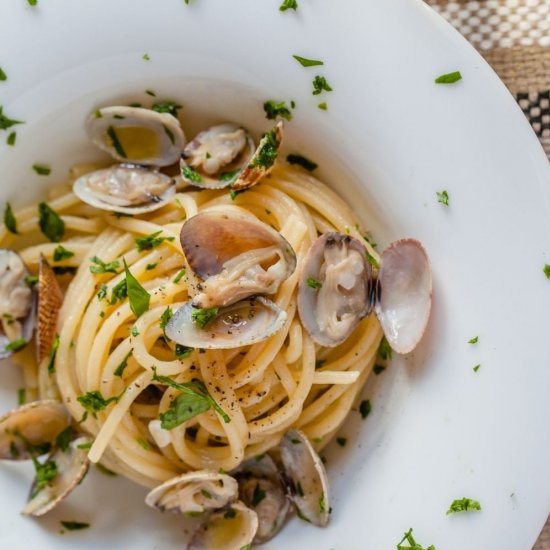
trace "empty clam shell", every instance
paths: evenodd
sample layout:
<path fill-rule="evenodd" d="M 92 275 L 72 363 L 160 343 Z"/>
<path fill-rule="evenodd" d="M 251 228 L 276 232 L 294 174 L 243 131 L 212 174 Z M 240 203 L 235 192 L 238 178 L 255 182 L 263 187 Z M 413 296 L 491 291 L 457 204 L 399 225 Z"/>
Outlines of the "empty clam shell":
<path fill-rule="evenodd" d="M 182 179 L 191 185 L 202 188 L 219 189 L 229 186 L 237 178 L 241 171 L 247 166 L 255 151 L 255 144 L 249 133 L 245 129 L 233 124 L 227 123 L 212 127 L 199 133 L 184 149 L 180 163 Z"/>
<path fill-rule="evenodd" d="M 144 502 L 149 506 L 173 512 L 188 513 L 192 514 L 222 508 L 238 498 L 238 486 L 235 479 L 225 474 L 208 470 L 201 470 L 180 475 L 165 482 L 148 493 Z"/>
<path fill-rule="evenodd" d="M 206 310 L 197 310 L 192 303 L 188 302 L 174 313 L 166 326 L 165 332 L 167 337 L 179 344 L 190 347 L 208 349 L 227 349 L 250 345 L 265 340 L 282 328 L 287 317 L 286 312 L 269 300 L 262 297 L 254 297 L 231 305 L 221 309 L 213 308 L 205 313 L 213 317 L 201 329 L 202 321 L 196 317 L 197 312 Z"/>
<path fill-rule="evenodd" d="M 328 523 L 330 506 L 329 499 L 328 478 L 323 464 L 310 442 L 302 431 L 295 429 L 291 429 L 283 437 L 280 444 L 281 457 L 289 490 L 289 495 L 296 507 L 298 515 L 303 519 L 319 526 L 323 526 Z"/>
<path fill-rule="evenodd" d="M 258 183 L 261 179 L 269 174 L 273 168 L 283 139 L 283 124 L 281 120 L 275 127 L 263 136 L 254 154 L 249 161 L 247 166 L 242 170 L 237 179 L 231 186 L 233 190 L 242 190 L 247 189 Z"/>
<path fill-rule="evenodd" d="M 81 437 L 71 442 L 65 450 L 58 448 L 48 457 L 47 462 L 55 471 L 55 475 L 46 483 L 41 475 L 36 477 L 31 488 L 29 499 L 22 512 L 23 514 L 37 517 L 45 514 L 54 508 L 76 488 L 88 471 L 89 463 L 86 450 L 78 447 L 90 442 L 89 438 Z"/>
<path fill-rule="evenodd" d="M 255 511 L 258 517 L 258 529 L 254 539 L 254 543 L 263 543 L 274 537 L 282 528 L 290 510 L 290 502 L 281 483 L 279 471 L 270 455 L 264 454 L 243 463 L 233 475 L 238 481 L 240 498 L 247 506 Z"/>
<path fill-rule="evenodd" d="M 29 273 L 22 259 L 15 251 L 8 249 L 0 249 L 0 321 L 2 329 L 0 333 L 0 359 L 9 357 L 13 352 L 14 342 L 19 344 L 15 347 L 18 349 L 30 341 L 34 328 L 36 303 L 35 294 L 25 280 Z"/>
<path fill-rule="evenodd" d="M 298 308 L 302 323 L 315 342 L 323 346 L 332 347 L 341 343 L 349 336 L 361 319 L 368 315 L 372 307 L 370 295 L 372 286 L 370 265 L 366 258 L 366 249 L 358 240 L 350 236 L 335 232 L 322 234 L 312 245 L 304 261 L 304 267 L 299 281 Z"/>
<path fill-rule="evenodd" d="M 182 248 L 191 269 L 206 281 L 201 287 L 202 293 L 194 298 L 194 303 L 201 307 L 224 306 L 243 299 L 254 294 L 271 294 L 277 291 L 281 283 L 292 274 L 296 266 L 296 256 L 290 244 L 275 229 L 251 216 L 234 212 L 217 210 L 203 212 L 192 217 L 183 224 L 180 236 Z"/>
<path fill-rule="evenodd" d="M 112 106 L 99 109 L 88 117 L 86 125 L 89 134 L 94 144 L 120 162 L 131 162 L 146 166 L 167 166 L 178 161 L 181 152 L 185 144 L 185 138 L 178 120 L 169 113 L 159 113 L 148 109 L 123 106 Z"/>
<path fill-rule="evenodd" d="M 0 419 L 0 459 L 9 460 L 26 460 L 43 453 L 40 449 L 46 446 L 47 453 L 47 447 L 54 444 L 57 437 L 62 431 L 70 425 L 71 416 L 63 404 L 55 400 L 43 400 L 26 404 L 3 415 Z"/>
<path fill-rule="evenodd" d="M 41 256 L 39 262 L 38 299 L 38 318 L 36 336 L 36 350 L 38 363 L 40 363 L 45 357 L 49 355 L 55 338 L 58 315 L 60 309 L 63 301 L 63 295 L 54 272 L 45 258 Z"/>
<path fill-rule="evenodd" d="M 83 201 L 90 205 L 100 209 L 134 215 L 150 212 L 162 207 L 172 200 L 175 194 L 175 180 L 157 171 L 134 165 L 122 164 L 85 174 L 76 180 L 73 186 L 74 193 Z"/>
<path fill-rule="evenodd" d="M 219 510 L 210 514 L 194 533 L 186 550 L 242 550 L 249 547 L 253 542 L 258 526 L 258 518 L 256 512 L 248 508 L 241 501 L 236 501 L 225 509 Z"/>
<path fill-rule="evenodd" d="M 412 351 L 423 336 L 429 318 L 431 307 L 432 281 L 430 264 L 426 252 L 419 241 L 412 239 L 403 239 L 394 242 L 384 251 L 381 257 L 377 291 L 377 302 L 375 306 L 375 312 L 391 347 L 397 352 L 403 354 Z"/>

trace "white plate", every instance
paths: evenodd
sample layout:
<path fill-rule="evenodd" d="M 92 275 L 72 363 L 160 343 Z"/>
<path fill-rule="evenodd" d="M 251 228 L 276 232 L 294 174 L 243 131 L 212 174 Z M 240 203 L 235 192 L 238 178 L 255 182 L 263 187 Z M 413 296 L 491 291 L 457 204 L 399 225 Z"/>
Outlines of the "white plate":
<path fill-rule="evenodd" d="M 321 162 L 323 176 L 351 202 L 382 243 L 410 235 L 423 241 L 433 261 L 435 305 L 427 337 L 414 356 L 395 360 L 389 370 L 370 381 L 365 393 L 373 401 L 373 414 L 362 423 L 355 412 L 341 433 L 349 438 L 347 448 L 331 448 L 327 454 L 334 497 L 331 525 L 322 531 L 295 520 L 266 548 L 338 550 L 392 550 L 407 528 L 414 527 L 418 542 L 445 550 L 526 550 L 531 548 L 550 508 L 550 398 L 550 284 L 541 271 L 550 260 L 550 171 L 543 152 L 518 107 L 492 71 L 465 41 L 422 3 L 405 0 L 299 0 L 299 12 L 278 12 L 279 0 L 192 0 L 188 7 L 180 0 L 147 1 L 125 0 L 40 0 L 35 9 L 22 0 L 0 3 L 0 64 L 10 79 L 0 85 L 0 103 L 10 117 L 23 119 L 15 148 L 0 147 L 1 198 L 18 206 L 43 194 L 47 184 L 62 180 L 70 163 L 96 157 L 85 137 L 81 121 L 93 108 L 119 98 L 146 101 L 145 89 L 155 90 L 159 98 L 176 98 L 184 102 L 185 129 L 190 135 L 204 123 L 228 118 L 241 121 L 258 132 L 269 127 L 261 109 L 264 99 L 293 99 L 298 103 L 285 146 Z M 119 478 L 106 478 L 95 472 L 61 508 L 44 520 L 32 521 L 19 516 L 30 475 L 30 468 L 3 463 L 0 468 L 0 547 L 13 549 L 112 548 L 178 548 L 182 546 L 181 520 L 149 511 L 140 503 L 145 491 Z M 3 410 L 14 404 L 19 378 L 13 367 L 3 367 L 0 401 Z M 444 514 L 453 499 L 465 496 L 480 500 L 484 511 L 448 517 Z M 89 531 L 58 535 L 60 519 L 91 521 Z M 311 78 L 317 74 L 326 75 L 335 92 L 312 97 Z M 436 86 L 434 76 L 459 69 L 465 78 L 456 85 Z M 325 67 L 304 69 L 291 58 L 291 53 L 325 60 Z M 50 162 L 54 170 L 50 178 L 36 176 L 29 167 L 36 162 Z M 435 192 L 447 188 L 451 206 L 438 205 Z M 317 109 L 317 102 L 328 101 L 328 113 Z M 473 335 L 479 335 L 478 345 L 466 344 Z"/>

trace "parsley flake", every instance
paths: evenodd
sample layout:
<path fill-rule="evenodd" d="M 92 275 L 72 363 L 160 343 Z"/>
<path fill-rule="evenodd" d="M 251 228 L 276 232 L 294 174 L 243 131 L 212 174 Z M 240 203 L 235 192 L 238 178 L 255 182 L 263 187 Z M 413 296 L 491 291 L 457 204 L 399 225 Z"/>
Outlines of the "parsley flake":
<path fill-rule="evenodd" d="M 323 61 L 319 60 L 310 59 L 296 55 L 291 56 L 297 61 L 304 67 L 320 66 L 325 64 Z"/>
<path fill-rule="evenodd" d="M 5 350 L 10 351 L 16 352 L 23 348 L 27 343 L 27 342 L 24 338 L 20 338 L 15 340 L 14 340 L 9 343 L 5 346 Z"/>
<path fill-rule="evenodd" d="M 49 166 L 40 164 L 33 164 L 32 167 L 36 174 L 43 176 L 47 176 L 51 174 L 51 169 Z"/>
<path fill-rule="evenodd" d="M 128 360 L 132 354 L 133 353 L 133 349 L 131 349 L 124 358 L 122 362 L 118 365 L 114 372 L 114 376 L 117 376 L 122 378 L 124 371 L 128 365 Z"/>
<path fill-rule="evenodd" d="M 219 312 L 219 308 L 215 307 L 205 308 L 197 309 L 192 312 L 192 320 L 202 329 L 204 329 L 208 323 L 215 319 Z"/>
<path fill-rule="evenodd" d="M 20 388 L 17 393 L 18 399 L 17 398 L 18 404 L 18 405 L 22 405 L 26 403 L 26 389 L 24 388 Z"/>
<path fill-rule="evenodd" d="M 27 2 L 29 5 L 30 6 L 36 6 L 38 1 L 39 0 L 27 0 Z"/>
<path fill-rule="evenodd" d="M 11 233 L 16 234 L 18 233 L 17 228 L 17 222 L 12 209 L 10 203 L 6 203 L 4 214 L 4 225 Z"/>
<path fill-rule="evenodd" d="M 197 172 L 192 168 L 188 166 L 184 166 L 181 170 L 181 175 L 186 179 L 194 183 L 200 183 L 203 181 L 202 178 L 198 172 Z"/>
<path fill-rule="evenodd" d="M 111 143 L 116 152 L 119 157 L 126 159 L 127 155 L 119 139 L 113 126 L 109 126 L 107 130 L 107 136 L 111 139 Z"/>
<path fill-rule="evenodd" d="M 54 372 L 55 368 L 55 362 L 56 356 L 60 343 L 60 336 L 56 332 L 49 354 L 47 367 L 47 371 L 50 375 Z"/>
<path fill-rule="evenodd" d="M 72 257 L 75 255 L 73 251 L 68 250 L 61 245 L 58 245 L 55 249 L 53 253 L 53 260 L 56 262 L 64 260 Z"/>
<path fill-rule="evenodd" d="M 481 510 L 481 506 L 479 502 L 475 500 L 469 498 L 463 497 L 465 498 L 454 500 L 446 513 L 447 515 L 455 513 L 475 510 L 479 511 Z"/>
<path fill-rule="evenodd" d="M 295 11 L 297 10 L 298 6 L 297 0 L 283 0 L 283 1 L 279 8 L 279 11 L 283 12 L 288 10 L 291 9 Z"/>
<path fill-rule="evenodd" d="M 437 190 L 436 194 L 438 202 L 446 206 L 449 206 L 449 196 L 448 191 L 444 190 L 440 192 L 438 191 Z"/>
<path fill-rule="evenodd" d="M 326 111 L 328 110 L 328 106 L 326 102 L 322 102 L 318 104 L 318 108 L 322 110 Z"/>
<path fill-rule="evenodd" d="M 277 102 L 273 100 L 267 100 L 263 105 L 263 110 L 264 108 L 266 118 L 270 120 L 276 119 L 277 115 L 283 118 L 289 122 L 292 118 L 292 114 L 290 110 L 286 105 L 286 101 Z"/>
<path fill-rule="evenodd" d="M 178 110 L 182 108 L 182 106 L 173 101 L 166 101 L 154 103 L 151 107 L 153 111 L 160 113 L 166 113 L 171 115 L 177 118 L 178 116 Z"/>
<path fill-rule="evenodd" d="M 51 460 L 41 463 L 33 457 L 33 462 L 36 471 L 35 484 L 31 496 L 35 496 L 53 481 L 57 475 L 58 471 L 57 465 L 55 461 Z"/>
<path fill-rule="evenodd" d="M 178 344 L 176 344 L 175 348 L 175 352 L 176 358 L 181 359 L 183 359 L 189 357 L 194 350 L 194 348 Z"/>
<path fill-rule="evenodd" d="M 347 438 L 343 437 L 337 437 L 336 440 L 337 444 L 341 446 L 341 447 L 345 447 L 347 443 Z"/>
<path fill-rule="evenodd" d="M 142 237 L 135 238 L 136 247 L 138 251 L 150 250 L 161 245 L 165 241 L 173 242 L 175 238 L 173 236 L 165 237 L 160 237 L 163 230 L 158 231 Z"/>
<path fill-rule="evenodd" d="M 23 124 L 23 121 L 19 121 L 17 120 L 11 119 L 5 115 L 4 115 L 2 106 L 0 106 L 0 130 L 6 130 L 15 125 L 19 124 Z"/>
<path fill-rule="evenodd" d="M 65 232 L 65 224 L 61 218 L 47 203 L 42 202 L 38 204 L 39 222 L 39 226 L 42 233 L 52 242 L 59 242 L 62 238 Z"/>
<path fill-rule="evenodd" d="M 367 417 L 370 413 L 372 409 L 372 406 L 369 400 L 364 400 L 360 403 L 359 410 L 359 411 L 363 420 L 367 418 Z"/>
<path fill-rule="evenodd" d="M 373 368 L 373 371 L 375 375 L 378 375 L 382 373 L 386 368 L 385 366 L 377 364 L 375 364 Z"/>
<path fill-rule="evenodd" d="M 436 548 L 432 545 L 426 548 L 416 542 L 412 534 L 413 530 L 411 527 L 404 535 L 400 542 L 397 545 L 397 550 L 436 550 Z M 403 543 L 406 542 L 410 545 L 408 546 L 404 546 Z"/>
<path fill-rule="evenodd" d="M 324 91 L 331 92 L 333 90 L 328 83 L 324 76 L 316 75 L 312 81 L 313 87 L 312 95 L 318 95 Z"/>
<path fill-rule="evenodd" d="M 449 73 L 443 74 L 435 78 L 435 83 L 438 84 L 451 84 L 460 81 L 462 78 L 460 71 L 455 71 Z"/>
<path fill-rule="evenodd" d="M 306 281 L 307 285 L 311 288 L 315 290 L 317 290 L 321 288 L 322 287 L 322 283 L 316 279 L 312 277 L 308 277 Z"/>
<path fill-rule="evenodd" d="M 0 81 L 5 81 L 7 80 L 7 76 L 4 70 L 0 67 Z"/>
<path fill-rule="evenodd" d="M 86 529 L 90 527 L 90 524 L 85 522 L 69 521 L 65 521 L 61 520 L 60 522 L 63 527 L 69 531 L 73 531 Z"/>
<path fill-rule="evenodd" d="M 260 488 L 260 487 L 259 483 L 257 483 L 254 489 L 251 501 L 251 505 L 253 508 L 257 507 L 260 503 L 266 496 L 266 492 Z"/>
<path fill-rule="evenodd" d="M 474 366 L 472 370 L 475 372 L 479 372 L 478 371 L 481 366 L 481 364 L 476 364 L 478 365 Z"/>
<path fill-rule="evenodd" d="M 169 305 L 164 311 L 161 316 L 160 319 L 160 327 L 164 332 L 167 325 L 167 324 L 173 315 L 173 311 Z"/>
<path fill-rule="evenodd" d="M 174 283 L 177 284 L 179 283 L 181 279 L 185 276 L 187 270 L 183 269 L 179 271 L 176 276 L 173 280 Z"/>
<path fill-rule="evenodd" d="M 146 52 L 144 55 L 143 53 L 142 59 L 146 61 L 150 61 L 150 57 Z"/>
<path fill-rule="evenodd" d="M 157 267 L 158 263 L 149 263 L 148 265 L 147 263 L 145 270 L 148 271 L 153 270 Z"/>
<path fill-rule="evenodd" d="M 12 146 L 14 146 L 16 142 L 17 135 L 16 132 L 11 132 L 8 136 L 6 141 L 7 145 Z"/>
<path fill-rule="evenodd" d="M 298 165 L 310 172 L 315 170 L 318 166 L 318 164 L 312 161 L 301 155 L 295 154 L 289 154 L 286 158 L 287 163 L 294 165 Z"/>
<path fill-rule="evenodd" d="M 543 271 L 545 275 L 549 280 L 550 278 L 550 264 L 545 264 L 544 268 L 543 266 Z"/>
<path fill-rule="evenodd" d="M 77 400 L 85 410 L 82 421 L 86 419 L 88 413 L 92 413 L 93 418 L 97 418 L 97 412 L 104 410 L 110 403 L 117 403 L 121 396 L 115 396 L 105 399 L 98 390 L 88 392 L 82 395 L 77 396 Z"/>
<path fill-rule="evenodd" d="M 474 337 L 469 340 L 468 341 L 469 344 L 476 344 L 478 341 L 479 337 L 477 336 Z"/>
<path fill-rule="evenodd" d="M 58 448 L 65 452 L 68 450 L 73 434 L 72 426 L 69 426 L 57 435 L 55 443 Z"/>
<path fill-rule="evenodd" d="M 249 164 L 247 168 L 261 167 L 267 169 L 272 167 L 276 160 L 278 155 L 278 146 L 276 136 L 276 130 L 274 129 L 266 133 L 260 142 L 258 150 Z"/>
<path fill-rule="evenodd" d="M 386 337 L 383 337 L 381 341 L 378 349 L 377 352 L 378 357 L 383 360 L 388 360 L 392 358 L 392 350 Z"/>
<path fill-rule="evenodd" d="M 95 265 L 90 266 L 90 272 L 94 274 L 99 274 L 112 273 L 117 274 L 120 266 L 120 262 L 116 260 L 110 263 L 106 263 L 96 256 L 94 256 L 89 260 Z"/>

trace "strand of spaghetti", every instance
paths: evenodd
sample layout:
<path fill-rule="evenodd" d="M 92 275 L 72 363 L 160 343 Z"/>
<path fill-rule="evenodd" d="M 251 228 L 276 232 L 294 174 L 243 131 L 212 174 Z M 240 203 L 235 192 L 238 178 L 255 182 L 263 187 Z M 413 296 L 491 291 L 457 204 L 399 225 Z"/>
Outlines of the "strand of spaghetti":
<path fill-rule="evenodd" d="M 360 371 L 348 371 L 342 372 L 325 370 L 321 372 L 316 372 L 313 379 L 313 384 L 321 385 L 326 384 L 335 385 L 339 384 L 346 385 L 352 384 L 357 381 L 360 375 Z"/>
<path fill-rule="evenodd" d="M 70 258 L 62 261 L 56 261 L 54 265 L 69 266 L 77 267 L 83 263 L 85 259 L 89 257 L 89 251 L 93 243 L 91 242 L 64 242 L 60 243 L 47 243 L 26 248 L 20 253 L 21 257 L 27 266 L 37 265 L 42 254 L 49 262 L 53 262 L 54 252 L 58 246 L 62 246 L 74 254 Z"/>

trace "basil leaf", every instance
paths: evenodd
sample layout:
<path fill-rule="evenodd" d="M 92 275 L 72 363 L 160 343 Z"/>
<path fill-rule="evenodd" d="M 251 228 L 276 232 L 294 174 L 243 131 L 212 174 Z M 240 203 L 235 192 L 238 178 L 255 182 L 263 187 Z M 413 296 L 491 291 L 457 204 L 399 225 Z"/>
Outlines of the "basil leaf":
<path fill-rule="evenodd" d="M 42 233 L 52 242 L 58 242 L 62 239 L 65 232 L 65 224 L 61 218 L 47 203 L 42 202 L 38 204 L 39 220 L 39 226 Z"/>
<path fill-rule="evenodd" d="M 124 259 L 124 267 L 126 275 L 126 279 L 127 291 L 131 310 L 138 318 L 149 309 L 150 299 L 150 295 L 141 285 L 138 281 L 131 273 Z"/>

